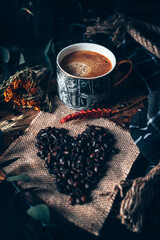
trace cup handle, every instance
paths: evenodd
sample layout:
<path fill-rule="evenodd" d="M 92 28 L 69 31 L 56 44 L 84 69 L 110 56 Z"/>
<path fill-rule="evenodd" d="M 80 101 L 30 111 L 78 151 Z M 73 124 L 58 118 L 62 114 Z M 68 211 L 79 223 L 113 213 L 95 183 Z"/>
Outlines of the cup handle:
<path fill-rule="evenodd" d="M 132 62 L 129 58 L 127 59 L 122 60 L 118 62 L 117 62 L 116 66 L 116 70 L 118 70 L 120 66 L 124 63 L 128 63 L 130 66 L 130 70 L 129 68 L 128 73 L 126 73 L 126 75 L 119 80 L 119 81 L 114 84 L 114 88 L 115 87 L 125 80 L 130 74 L 132 71 Z"/>

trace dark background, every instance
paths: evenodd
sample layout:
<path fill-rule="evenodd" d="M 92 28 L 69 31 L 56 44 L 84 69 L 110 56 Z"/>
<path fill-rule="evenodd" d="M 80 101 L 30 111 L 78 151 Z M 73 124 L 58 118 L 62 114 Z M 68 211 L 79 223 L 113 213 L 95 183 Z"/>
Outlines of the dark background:
<path fill-rule="evenodd" d="M 156 0 L 149 1 L 141 0 L 111 0 L 113 1 L 101 0 L 96 1 L 90 0 L 42 0 L 38 1 L 45 5 L 46 9 L 51 10 L 52 14 L 50 21 L 43 22 L 45 29 L 48 25 L 53 26 L 52 33 L 54 38 L 56 39 L 56 34 L 58 34 L 54 30 L 55 29 L 59 31 L 63 31 L 63 29 L 59 29 L 55 22 L 59 18 L 63 16 L 67 19 L 71 19 L 77 21 L 81 20 L 79 16 L 76 11 L 76 3 L 79 2 L 82 4 L 82 11 L 84 15 L 87 9 L 93 8 L 97 11 L 102 12 L 106 12 L 107 17 L 107 13 L 115 7 L 119 9 L 124 12 L 128 16 L 132 16 L 137 18 L 146 20 L 149 22 L 159 25 L 160 23 L 160 1 Z M 21 29 L 20 8 L 26 4 L 24 3 L 29 1 L 22 0 L 0 0 L 0 44 L 7 46 L 12 45 L 18 45 L 22 42 Z"/>
<path fill-rule="evenodd" d="M 144 0 L 114 0 L 110 1 L 104 0 L 99 0 L 95 1 L 91 0 L 41 0 L 34 0 L 35 4 L 39 2 L 42 7 L 41 8 L 39 22 L 40 20 L 40 26 L 39 31 L 36 36 L 38 36 L 38 43 L 34 43 L 35 39 L 32 33 L 33 33 L 32 28 L 28 27 L 26 22 L 23 22 L 20 9 L 26 7 L 29 1 L 23 0 L 0 0 L 0 44 L 8 49 L 15 54 L 23 49 L 36 44 L 43 48 L 49 39 L 52 38 L 55 42 L 60 41 L 65 31 L 64 22 L 69 25 L 75 22 L 81 23 L 87 12 L 90 8 L 94 12 L 96 16 L 100 16 L 104 19 L 116 8 L 122 11 L 128 17 L 144 20 L 156 25 L 160 25 L 160 1 L 156 0 L 152 0 L 148 1 Z M 121 225 L 118 220 L 113 220 L 110 216 L 106 221 L 106 223 L 102 230 L 100 239 L 110 239 L 115 240 L 119 239 L 128 240 L 136 240 L 159 239 L 159 225 L 155 225 L 151 223 L 145 225 L 142 234 L 132 234 Z M 0 224 L 1 240 L 24 239 L 16 236 L 21 231 L 16 230 L 15 226 L 19 220 L 23 222 L 23 216 L 19 217 L 19 213 L 22 213 L 26 211 L 22 203 L 17 205 L 19 209 L 15 208 L 11 218 L 5 217 L 8 216 L 6 209 L 10 207 L 10 203 L 4 207 L 2 205 L 0 208 L 1 219 Z M 94 237 L 89 235 L 85 232 L 82 232 L 78 229 L 72 229 L 71 238 L 69 239 L 91 239 L 95 239 Z M 144 174 L 144 169 L 139 168 L 136 174 L 140 176 Z M 141 166 L 145 165 L 145 160 L 142 156 L 137 161 L 141 161 Z M 11 238 L 5 238 L 6 232 L 10 233 Z M 135 174 L 134 170 L 136 167 L 135 165 L 131 174 Z M 32 9 L 36 14 L 36 7 Z M 32 52 L 34 49 L 29 48 Z M 12 200 L 9 195 L 10 201 Z"/>
<path fill-rule="evenodd" d="M 8 49 L 10 53 L 10 59 L 9 66 L 11 68 L 4 71 L 7 72 L 7 76 L 14 73 L 15 70 L 12 71 L 12 66 L 18 62 L 20 57 L 20 53 L 23 54 L 26 64 L 34 65 L 37 61 L 37 57 L 42 55 L 46 46 L 50 39 L 55 43 L 66 40 L 66 35 L 70 40 L 75 36 L 75 32 L 70 36 L 68 35 L 73 23 L 83 24 L 83 19 L 92 12 L 91 17 L 97 18 L 99 15 L 103 21 L 112 13 L 115 8 L 121 11 L 125 14 L 126 18 L 131 17 L 147 21 L 156 25 L 160 25 L 160 2 L 157 0 L 99 0 L 95 1 L 91 0 L 0 0 L 0 45 Z M 33 16 L 28 14 L 24 9 L 29 9 L 33 14 Z M 77 30 L 77 36 L 84 29 L 82 27 Z M 60 48 L 57 48 L 57 52 L 66 45 L 61 44 Z M 78 36 L 76 41 L 82 41 Z M 0 63 L 3 62 L 1 55 L 0 57 Z M 70 42 L 65 44 L 68 45 L 72 43 Z"/>

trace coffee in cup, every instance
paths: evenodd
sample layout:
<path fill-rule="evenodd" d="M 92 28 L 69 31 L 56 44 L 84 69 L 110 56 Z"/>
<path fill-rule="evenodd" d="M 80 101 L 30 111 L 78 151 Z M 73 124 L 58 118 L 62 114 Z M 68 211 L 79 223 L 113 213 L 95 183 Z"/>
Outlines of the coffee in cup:
<path fill-rule="evenodd" d="M 112 69 L 112 65 L 110 60 L 105 56 L 99 53 L 91 51 L 78 51 L 71 53 L 66 56 L 62 59 L 61 66 L 64 71 L 74 76 L 79 77 L 95 77 L 100 76 L 107 73 L 108 72 Z"/>

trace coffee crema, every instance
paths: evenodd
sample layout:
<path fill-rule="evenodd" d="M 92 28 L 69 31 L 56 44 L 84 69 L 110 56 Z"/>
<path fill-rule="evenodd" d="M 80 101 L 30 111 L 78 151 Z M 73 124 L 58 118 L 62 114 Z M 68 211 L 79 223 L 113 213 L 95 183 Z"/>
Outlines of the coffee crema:
<path fill-rule="evenodd" d="M 84 51 L 77 51 L 69 54 L 62 59 L 61 66 L 64 71 L 76 77 L 85 77 L 83 78 L 97 77 L 105 74 L 111 70 L 112 69 L 112 65 L 110 60 L 106 57 L 101 54 L 92 51 L 88 51 L 82 50 Z"/>

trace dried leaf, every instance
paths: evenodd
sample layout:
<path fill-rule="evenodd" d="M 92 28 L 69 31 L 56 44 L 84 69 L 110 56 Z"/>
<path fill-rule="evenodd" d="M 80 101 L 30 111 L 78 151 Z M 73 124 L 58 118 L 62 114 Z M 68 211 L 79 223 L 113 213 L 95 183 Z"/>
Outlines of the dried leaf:
<path fill-rule="evenodd" d="M 50 212 L 48 206 L 44 204 L 40 204 L 33 207 L 30 207 L 27 212 L 28 215 L 36 220 L 41 221 L 48 223 L 49 223 L 50 219 Z"/>
<path fill-rule="evenodd" d="M 22 181 L 27 182 L 31 180 L 31 177 L 29 175 L 25 174 L 21 174 L 21 175 L 12 176 L 7 178 L 8 183 L 9 182 L 18 181 Z"/>
<path fill-rule="evenodd" d="M 6 176 L 2 170 L 0 170 L 0 183 L 6 179 Z"/>

